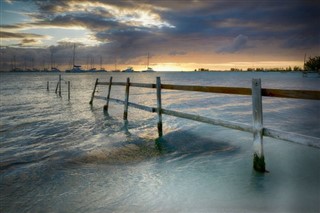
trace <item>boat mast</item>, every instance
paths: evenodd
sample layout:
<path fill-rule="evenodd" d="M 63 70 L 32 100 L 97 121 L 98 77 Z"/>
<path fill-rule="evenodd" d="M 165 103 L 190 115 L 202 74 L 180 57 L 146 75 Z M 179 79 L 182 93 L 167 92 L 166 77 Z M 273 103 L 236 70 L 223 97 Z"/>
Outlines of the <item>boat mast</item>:
<path fill-rule="evenodd" d="M 102 56 L 100 56 L 100 70 L 102 70 Z"/>
<path fill-rule="evenodd" d="M 75 66 L 75 44 L 74 42 L 73 53 L 73 69 Z"/>

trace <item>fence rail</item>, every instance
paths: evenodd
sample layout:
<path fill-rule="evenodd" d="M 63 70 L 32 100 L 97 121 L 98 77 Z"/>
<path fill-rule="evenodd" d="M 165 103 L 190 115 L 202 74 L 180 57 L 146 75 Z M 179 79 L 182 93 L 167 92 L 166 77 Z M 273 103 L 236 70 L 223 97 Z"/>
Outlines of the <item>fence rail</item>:
<path fill-rule="evenodd" d="M 112 82 L 112 77 L 110 77 L 110 82 L 100 82 L 96 79 L 90 102 L 92 105 L 94 99 L 106 100 L 105 110 L 108 111 L 109 101 L 118 103 L 124 105 L 124 120 L 127 120 L 129 106 L 138 109 L 158 114 L 158 133 L 160 138 L 163 134 L 162 127 L 162 114 L 191 120 L 208 124 L 221 126 L 246 132 L 253 133 L 254 153 L 254 169 L 260 172 L 266 172 L 265 166 L 263 148 L 263 136 L 266 136 L 274 138 L 317 148 L 320 148 L 320 138 L 300 134 L 267 128 L 263 126 L 262 96 L 267 97 L 290 98 L 297 99 L 320 100 L 320 91 L 310 90 L 294 90 L 272 89 L 261 88 L 261 79 L 252 79 L 252 88 L 232 87 L 200 86 L 194 85 L 183 85 L 161 84 L 160 76 L 156 78 L 156 84 L 138 83 L 132 83 L 128 77 L 127 82 Z M 200 92 L 215 93 L 238 95 L 248 95 L 252 96 L 253 125 L 213 118 L 208 118 L 203 116 L 191 114 L 165 109 L 162 108 L 161 103 L 161 92 L 163 89 L 168 90 L 174 90 Z M 130 87 L 135 87 L 156 89 L 157 101 L 157 107 L 151 107 L 129 102 L 129 95 Z M 112 86 L 125 86 L 125 100 L 110 98 Z M 96 87 L 99 85 L 109 86 L 107 97 L 95 95 Z"/>

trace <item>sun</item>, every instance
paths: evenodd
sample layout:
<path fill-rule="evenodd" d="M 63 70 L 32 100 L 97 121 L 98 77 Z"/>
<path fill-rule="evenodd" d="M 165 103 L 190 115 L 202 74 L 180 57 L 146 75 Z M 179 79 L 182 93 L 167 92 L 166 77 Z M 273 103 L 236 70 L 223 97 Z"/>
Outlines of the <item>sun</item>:
<path fill-rule="evenodd" d="M 160 64 L 156 64 L 152 66 L 153 69 L 157 71 L 188 71 L 191 70 L 186 68 L 186 67 L 181 66 L 181 64 L 169 63 L 158 63 Z"/>

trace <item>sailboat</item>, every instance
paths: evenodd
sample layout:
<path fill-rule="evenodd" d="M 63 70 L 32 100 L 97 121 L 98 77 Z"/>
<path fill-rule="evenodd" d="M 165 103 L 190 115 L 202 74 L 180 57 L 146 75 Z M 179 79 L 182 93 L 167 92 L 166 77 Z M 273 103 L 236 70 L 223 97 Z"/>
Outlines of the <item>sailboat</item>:
<path fill-rule="evenodd" d="M 150 55 L 148 51 L 147 60 L 147 69 L 146 70 L 142 70 L 142 72 L 155 72 L 150 66 L 149 68 L 149 63 Z"/>
<path fill-rule="evenodd" d="M 50 62 L 51 66 L 51 70 L 48 72 L 60 72 L 60 71 L 55 65 L 55 61 L 53 59 L 53 52 L 51 52 Z"/>
<path fill-rule="evenodd" d="M 95 71 L 97 72 L 106 72 L 105 68 L 102 67 L 102 58 L 100 55 L 100 69 L 98 70 Z"/>
<path fill-rule="evenodd" d="M 134 71 L 133 67 L 129 67 L 126 69 L 121 71 L 124 72 L 130 73 L 134 72 Z"/>
<path fill-rule="evenodd" d="M 79 73 L 86 72 L 85 70 L 81 69 L 81 65 L 75 65 L 75 45 L 74 43 L 73 52 L 73 68 L 69 70 L 66 70 L 66 72 Z"/>
<path fill-rule="evenodd" d="M 115 69 L 111 71 L 114 72 L 120 72 L 119 68 L 118 70 L 117 67 L 117 58 L 115 58 Z"/>

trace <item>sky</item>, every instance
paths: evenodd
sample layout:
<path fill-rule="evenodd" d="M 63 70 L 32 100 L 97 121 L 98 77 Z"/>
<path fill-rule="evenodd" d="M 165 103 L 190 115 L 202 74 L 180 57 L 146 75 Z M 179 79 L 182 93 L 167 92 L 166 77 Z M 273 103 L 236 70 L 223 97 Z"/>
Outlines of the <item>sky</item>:
<path fill-rule="evenodd" d="M 131 66 L 136 70 L 147 69 L 147 56 L 149 52 L 149 66 L 158 71 L 189 71 L 201 68 L 216 70 L 228 70 L 232 68 L 246 69 L 263 67 L 268 68 L 295 66 L 303 67 L 304 56 L 311 57 L 320 55 L 320 1 L 309 0 L 0 0 L 1 11 L 0 20 L 1 70 L 11 69 L 14 61 L 17 67 L 36 67 L 40 69 L 52 66 L 67 70 L 72 65 L 73 49 L 74 43 L 76 48 L 76 64 L 86 68 L 97 67 L 101 66 L 108 70 L 116 69 L 124 69 Z"/>

